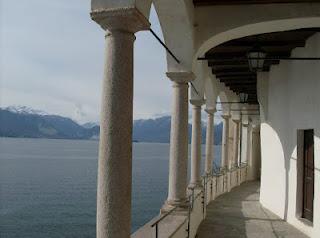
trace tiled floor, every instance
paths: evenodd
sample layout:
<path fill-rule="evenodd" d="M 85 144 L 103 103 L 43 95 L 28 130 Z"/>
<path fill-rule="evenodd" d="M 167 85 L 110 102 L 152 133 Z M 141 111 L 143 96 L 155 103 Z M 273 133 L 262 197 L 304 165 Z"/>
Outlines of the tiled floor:
<path fill-rule="evenodd" d="M 207 210 L 207 217 L 201 224 L 198 230 L 197 238 L 229 238 L 233 237 L 240 238 L 290 238 L 304 238 L 308 237 L 260 205 L 259 200 L 259 182 L 248 182 L 232 190 L 231 192 L 219 197 L 208 205 Z"/>

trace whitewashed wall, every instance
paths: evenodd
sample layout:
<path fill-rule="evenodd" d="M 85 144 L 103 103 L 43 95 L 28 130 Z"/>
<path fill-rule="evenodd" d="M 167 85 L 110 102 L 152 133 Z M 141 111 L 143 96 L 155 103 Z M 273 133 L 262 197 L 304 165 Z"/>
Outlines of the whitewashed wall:
<path fill-rule="evenodd" d="M 261 196 L 260 198 L 262 205 L 286 220 L 311 237 L 320 237 L 320 61 L 284 61 L 276 66 L 272 66 L 269 74 L 258 79 L 258 87 L 259 95 L 263 95 L 268 100 L 261 100 L 262 108 L 266 108 L 267 114 L 262 118 L 261 131 L 261 146 L 262 160 L 261 183 Z M 314 129 L 315 137 L 315 183 L 314 220 L 313 225 L 308 224 L 300 219 L 300 213 L 298 208 L 301 201 L 297 201 L 297 131 L 300 129 Z M 320 57 L 320 35 L 319 33 L 309 38 L 304 48 L 297 48 L 291 52 L 293 57 Z M 263 80 L 268 80 L 268 88 L 262 81 Z"/>

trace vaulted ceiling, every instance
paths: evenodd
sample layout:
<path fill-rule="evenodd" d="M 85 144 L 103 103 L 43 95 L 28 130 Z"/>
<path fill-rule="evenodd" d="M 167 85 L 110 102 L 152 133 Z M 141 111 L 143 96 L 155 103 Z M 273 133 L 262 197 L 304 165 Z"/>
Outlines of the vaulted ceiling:
<path fill-rule="evenodd" d="M 220 5 L 233 5 L 252 4 L 266 4 L 285 3 L 305 3 L 320 2 L 319 0 L 193 0 L 194 5 L 197 6 L 201 6 Z"/>
<path fill-rule="evenodd" d="M 320 32 L 320 28 L 308 28 L 306 29 L 302 29 L 290 31 L 279 32 L 250 36 L 233 40 L 220 45 L 209 50 L 205 55 L 205 59 L 208 60 L 208 66 L 212 68 L 212 72 L 220 82 L 224 83 L 229 89 L 238 94 L 241 93 L 246 93 L 250 96 L 248 100 L 252 103 L 257 103 L 257 74 L 250 71 L 248 60 L 246 60 L 248 51 L 254 46 L 258 44 L 267 54 L 266 57 L 275 59 L 265 61 L 264 64 L 263 71 L 269 71 L 271 65 L 277 64 L 281 61 L 275 58 L 285 58 L 290 56 L 292 50 L 297 47 L 305 47 L 305 40 L 317 32 Z M 238 60 L 240 59 L 246 59 L 244 60 Z"/>

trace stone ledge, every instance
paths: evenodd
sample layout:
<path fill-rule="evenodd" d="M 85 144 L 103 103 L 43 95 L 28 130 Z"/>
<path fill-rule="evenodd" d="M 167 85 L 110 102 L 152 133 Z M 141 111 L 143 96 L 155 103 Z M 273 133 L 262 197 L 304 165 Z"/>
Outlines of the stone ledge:
<path fill-rule="evenodd" d="M 171 215 L 170 215 L 160 222 L 158 226 L 159 238 L 163 238 L 172 237 L 186 222 L 187 224 L 187 218 L 189 218 L 185 215 L 177 215 L 173 214 Z M 159 220 L 159 215 L 151 220 L 146 224 L 131 235 L 131 238 L 154 238 L 155 236 L 155 232 L 156 228 L 151 226 L 158 218 Z"/>
<path fill-rule="evenodd" d="M 90 13 L 92 19 L 96 22 L 105 30 L 113 31 L 114 30 L 120 30 L 133 33 L 144 30 L 148 30 L 150 28 L 150 24 L 147 18 L 136 8 L 125 8 L 103 9 L 99 9 L 95 10 Z"/>
<path fill-rule="evenodd" d="M 167 72 L 166 74 L 169 79 L 174 82 L 179 83 L 187 83 L 193 81 L 195 78 L 195 74 L 194 76 L 193 72 L 186 72 L 180 71 L 182 72 Z"/>

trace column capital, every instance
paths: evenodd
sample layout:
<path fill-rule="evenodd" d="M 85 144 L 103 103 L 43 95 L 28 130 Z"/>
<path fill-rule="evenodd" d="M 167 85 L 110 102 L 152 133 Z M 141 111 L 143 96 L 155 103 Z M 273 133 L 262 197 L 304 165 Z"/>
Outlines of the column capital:
<path fill-rule="evenodd" d="M 214 108 L 208 108 L 204 110 L 209 114 L 212 115 L 216 112 L 216 109 Z"/>
<path fill-rule="evenodd" d="M 229 114 L 225 114 L 221 115 L 222 118 L 226 120 L 230 119 L 231 117 L 231 115 Z"/>
<path fill-rule="evenodd" d="M 205 102 L 205 100 L 203 99 L 191 99 L 190 102 L 193 106 L 201 107 Z"/>
<path fill-rule="evenodd" d="M 181 84 L 185 83 L 185 84 L 194 80 L 195 78 L 195 76 L 193 72 L 188 72 L 182 71 L 180 72 L 167 72 L 166 74 L 168 78 L 172 81 L 176 83 L 181 83 Z"/>
<path fill-rule="evenodd" d="M 233 122 L 238 124 L 239 123 L 242 121 L 238 118 L 232 118 L 232 120 Z"/>
<path fill-rule="evenodd" d="M 244 127 L 248 127 L 249 125 L 249 123 L 246 123 L 242 122 L 242 126 Z"/>
<path fill-rule="evenodd" d="M 139 31 L 146 30 L 150 29 L 150 24 L 148 20 L 139 10 L 134 7 L 128 7 L 126 8 L 104 9 L 94 10 L 90 13 L 91 19 L 98 23 L 104 30 L 109 30 L 110 32 L 115 31 L 121 31 L 135 33 Z"/>

